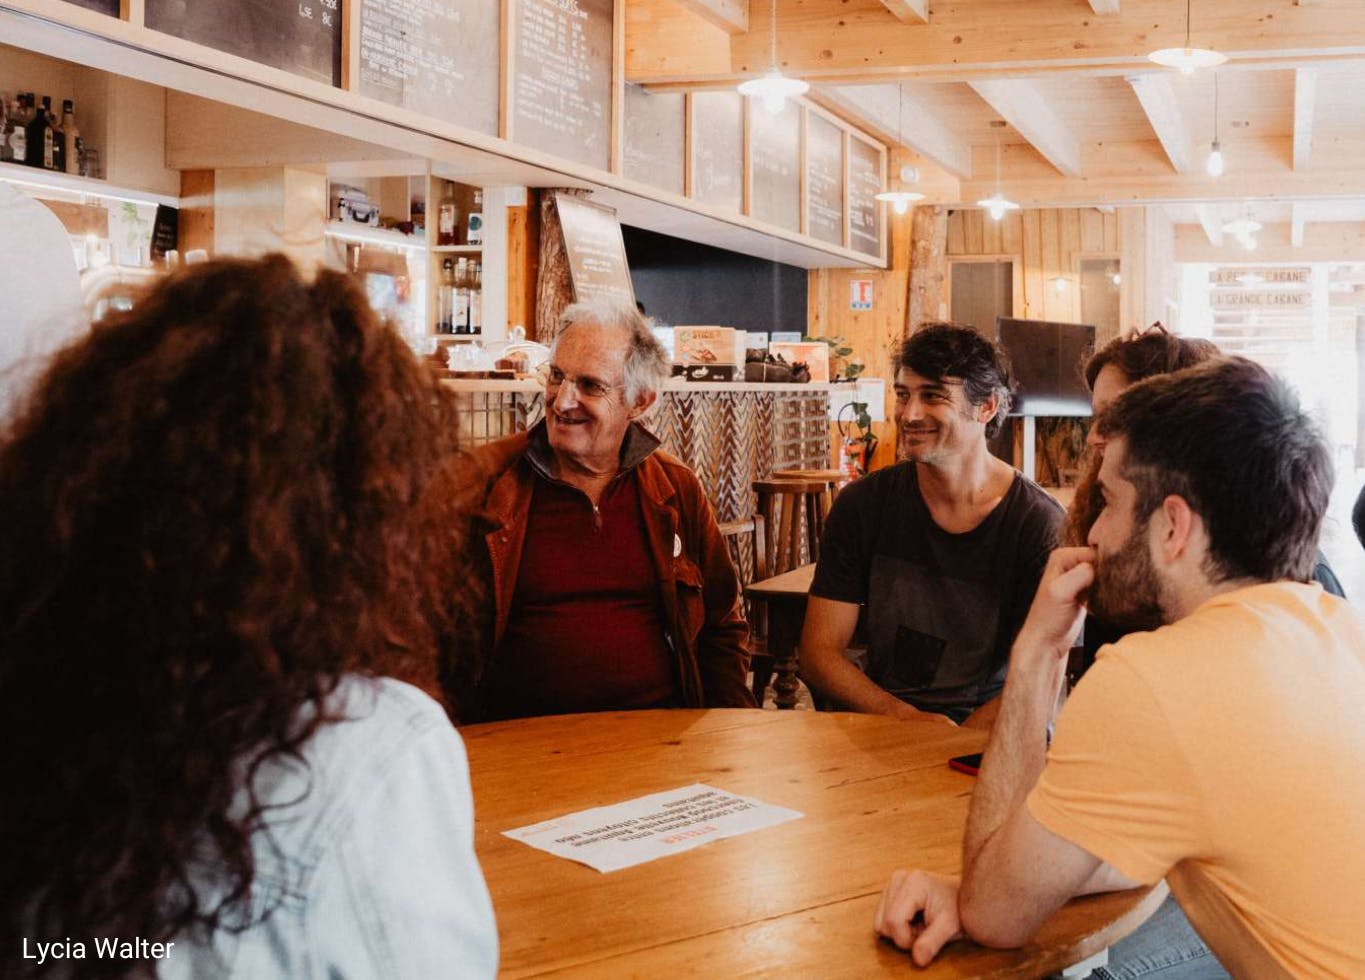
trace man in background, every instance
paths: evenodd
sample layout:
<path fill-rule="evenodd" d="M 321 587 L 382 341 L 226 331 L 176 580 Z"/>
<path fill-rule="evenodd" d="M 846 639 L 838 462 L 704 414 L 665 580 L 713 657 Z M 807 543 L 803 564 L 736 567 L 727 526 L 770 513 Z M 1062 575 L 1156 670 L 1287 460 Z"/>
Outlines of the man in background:
<path fill-rule="evenodd" d="M 1062 522 L 1064 510 L 1037 485 L 988 451 L 987 439 L 1000 430 L 1009 408 L 1011 385 L 1003 352 L 969 328 L 939 323 L 924 326 L 900 346 L 893 386 L 903 462 L 854 482 L 841 492 L 827 520 L 800 645 L 801 675 L 815 691 L 849 709 L 906 718 L 927 715 L 988 726 L 994 707 L 978 711 L 1001 692 L 1011 643 L 1024 617 Z M 866 674 L 845 656 L 865 606 L 869 646 Z"/>
<path fill-rule="evenodd" d="M 491 480 L 485 507 L 489 528 L 483 539 L 494 610 L 472 710 L 460 710 L 464 721 L 562 713 L 662 707 L 743 707 L 755 704 L 745 684 L 748 665 L 747 633 L 737 579 L 711 507 L 694 473 L 659 447 L 661 442 L 638 421 L 654 404 L 670 367 L 668 356 L 634 308 L 598 301 L 567 308 L 549 360 L 544 420 L 528 431 L 486 446 L 475 455 Z"/>

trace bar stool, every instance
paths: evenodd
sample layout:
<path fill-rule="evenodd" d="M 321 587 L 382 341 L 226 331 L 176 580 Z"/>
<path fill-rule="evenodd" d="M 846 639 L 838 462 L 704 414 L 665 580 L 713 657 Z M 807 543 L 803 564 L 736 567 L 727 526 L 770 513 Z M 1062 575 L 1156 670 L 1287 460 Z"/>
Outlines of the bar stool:
<path fill-rule="evenodd" d="M 757 480 L 751 485 L 757 500 L 757 509 L 767 525 L 768 563 L 771 575 L 777 575 L 819 559 L 819 538 L 828 510 L 831 493 L 827 482 L 790 479 Z"/>
<path fill-rule="evenodd" d="M 766 522 L 761 515 L 756 514 L 747 520 L 720 522 L 719 526 L 734 565 L 742 592 L 752 583 L 769 579 L 768 552 L 765 533 Z M 753 675 L 752 687 L 755 698 L 760 707 L 774 668 L 773 659 L 767 648 L 766 611 L 763 604 L 754 602 L 746 596 L 742 599 L 750 631 L 751 670 Z"/>

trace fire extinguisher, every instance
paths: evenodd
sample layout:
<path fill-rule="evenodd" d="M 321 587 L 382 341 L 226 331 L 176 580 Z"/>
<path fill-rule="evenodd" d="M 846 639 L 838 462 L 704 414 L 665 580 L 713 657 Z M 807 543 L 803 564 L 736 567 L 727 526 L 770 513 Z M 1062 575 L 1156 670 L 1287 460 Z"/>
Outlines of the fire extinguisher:
<path fill-rule="evenodd" d="M 840 433 L 843 437 L 840 454 L 840 468 L 851 478 L 855 479 L 866 474 L 879 440 L 871 430 L 871 420 L 866 403 L 851 402 L 844 405 L 839 411 L 837 421 Z M 850 420 L 856 428 L 857 435 L 850 434 L 848 425 Z M 846 412 L 852 416 L 851 420 L 844 418 Z"/>

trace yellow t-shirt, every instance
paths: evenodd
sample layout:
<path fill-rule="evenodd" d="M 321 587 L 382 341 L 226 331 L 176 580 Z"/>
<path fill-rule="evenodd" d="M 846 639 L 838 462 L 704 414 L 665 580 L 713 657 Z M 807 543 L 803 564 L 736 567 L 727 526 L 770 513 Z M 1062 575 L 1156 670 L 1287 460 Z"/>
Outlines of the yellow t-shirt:
<path fill-rule="evenodd" d="M 1175 624 L 1104 647 L 1060 715 L 1045 769 L 1027 802 L 1031 815 L 1051 831 L 1092 853 L 1134 880 L 1152 884 L 1164 876 L 1196 930 L 1235 975 L 1365 977 L 1365 616 L 1315 585 L 1276 583 L 1243 588 L 1214 598 Z"/>

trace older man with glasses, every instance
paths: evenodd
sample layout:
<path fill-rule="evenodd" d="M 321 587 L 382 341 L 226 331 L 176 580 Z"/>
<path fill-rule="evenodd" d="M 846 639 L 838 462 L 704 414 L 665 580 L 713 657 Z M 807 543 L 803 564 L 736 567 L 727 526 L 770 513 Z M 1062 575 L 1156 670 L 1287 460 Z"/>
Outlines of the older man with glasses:
<path fill-rule="evenodd" d="M 483 447 L 475 459 L 489 474 L 484 541 L 493 618 L 484 635 L 484 657 L 471 692 L 456 692 L 462 721 L 487 720 L 548 714 L 662 707 L 753 707 L 745 682 L 749 656 L 738 583 L 713 512 L 694 473 L 666 451 L 639 420 L 653 406 L 669 370 L 668 356 L 634 308 L 598 300 L 569 307 L 550 355 L 543 420 L 528 431 Z"/>

